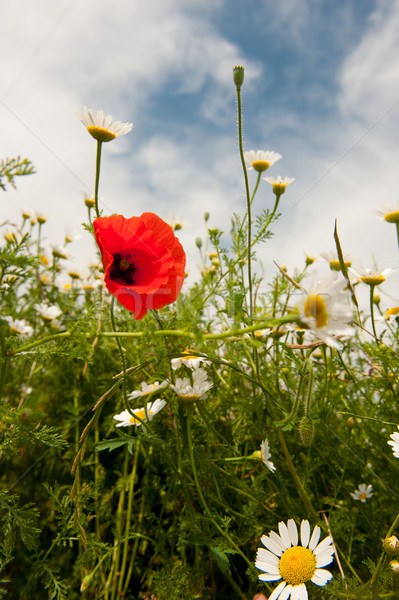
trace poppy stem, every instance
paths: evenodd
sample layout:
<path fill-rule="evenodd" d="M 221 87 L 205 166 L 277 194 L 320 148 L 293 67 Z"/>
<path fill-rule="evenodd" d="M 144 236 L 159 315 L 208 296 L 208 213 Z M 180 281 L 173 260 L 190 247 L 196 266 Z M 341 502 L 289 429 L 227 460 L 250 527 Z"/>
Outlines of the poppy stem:
<path fill-rule="evenodd" d="M 126 373 L 126 361 L 123 349 L 120 341 L 117 335 L 115 338 L 118 348 L 122 364 L 123 372 L 123 398 L 125 407 L 130 413 L 131 411 L 128 402 L 127 394 Z M 114 304 L 115 298 L 113 295 L 111 302 L 110 314 L 112 327 L 113 331 L 117 334 L 114 312 Z"/>
<path fill-rule="evenodd" d="M 99 185 L 100 171 L 101 159 L 102 141 L 98 140 L 97 143 L 96 169 L 95 186 L 95 205 L 96 217 L 100 217 L 100 215 L 98 205 L 98 193 Z"/>

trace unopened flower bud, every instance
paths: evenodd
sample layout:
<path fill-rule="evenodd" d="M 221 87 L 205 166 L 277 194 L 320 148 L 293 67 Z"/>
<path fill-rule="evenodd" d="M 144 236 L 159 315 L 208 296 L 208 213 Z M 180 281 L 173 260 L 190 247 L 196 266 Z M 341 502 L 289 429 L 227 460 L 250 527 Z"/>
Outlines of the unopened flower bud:
<path fill-rule="evenodd" d="M 202 241 L 201 238 L 197 237 L 196 239 L 195 237 L 195 243 L 198 248 L 201 249 L 202 245 Z"/>
<path fill-rule="evenodd" d="M 383 542 L 383 550 L 390 556 L 395 556 L 399 554 L 399 541 L 397 537 L 393 535 L 392 536 L 385 538 Z"/>
<path fill-rule="evenodd" d="M 209 219 L 210 214 L 209 212 L 205 212 L 204 215 L 204 219 L 206 223 Z"/>
<path fill-rule="evenodd" d="M 244 67 L 242 66 L 235 66 L 233 69 L 233 79 L 236 86 L 237 90 L 240 90 L 242 85 L 244 81 Z"/>
<path fill-rule="evenodd" d="M 314 424 L 312 420 L 309 416 L 304 416 L 301 420 L 299 426 L 299 433 L 301 440 L 302 444 L 306 447 L 308 447 L 312 444 L 314 436 Z"/>

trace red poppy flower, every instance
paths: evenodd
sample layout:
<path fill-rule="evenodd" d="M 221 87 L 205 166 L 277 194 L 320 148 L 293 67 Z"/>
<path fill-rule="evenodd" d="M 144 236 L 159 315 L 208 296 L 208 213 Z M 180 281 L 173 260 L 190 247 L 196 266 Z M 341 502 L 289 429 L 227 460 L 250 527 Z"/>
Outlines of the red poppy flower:
<path fill-rule="evenodd" d="M 105 284 L 110 293 L 114 295 L 120 303 L 133 313 L 135 319 L 142 319 L 149 309 L 158 309 L 176 300 L 180 292 L 184 280 L 186 259 L 184 250 L 173 232 L 172 228 L 154 213 L 145 213 L 140 216 L 127 219 L 120 215 L 96 218 L 93 222 L 96 240 L 100 249 L 105 273 Z"/>

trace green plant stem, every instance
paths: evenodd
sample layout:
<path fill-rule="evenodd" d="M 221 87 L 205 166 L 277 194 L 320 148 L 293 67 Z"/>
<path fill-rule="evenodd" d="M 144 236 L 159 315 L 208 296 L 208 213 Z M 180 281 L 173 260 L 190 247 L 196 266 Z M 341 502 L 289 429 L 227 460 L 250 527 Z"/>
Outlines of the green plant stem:
<path fill-rule="evenodd" d="M 283 449 L 284 454 L 286 459 L 289 470 L 297 488 L 299 494 L 306 508 L 311 516 L 315 519 L 317 518 L 317 514 L 304 490 L 297 474 L 294 466 L 287 446 L 285 440 L 283 433 L 279 428 L 278 430 L 278 436 Z"/>
<path fill-rule="evenodd" d="M 243 144 L 242 121 L 241 90 L 237 87 L 237 102 L 238 124 L 238 129 L 239 151 L 244 175 L 247 206 L 248 224 L 247 261 L 248 279 L 249 301 L 249 313 L 251 321 L 253 317 L 253 308 L 252 285 L 251 247 L 252 247 L 251 241 L 252 229 L 251 206 L 251 199 L 250 195 L 247 170 L 244 157 Z"/>
<path fill-rule="evenodd" d="M 375 327 L 374 310 L 374 291 L 375 287 L 374 285 L 370 285 L 370 312 L 371 316 L 373 333 L 378 342 L 378 340 Z"/>
<path fill-rule="evenodd" d="M 6 351 L 6 346 L 4 332 L 4 327 L 0 325 L 0 345 L 1 355 L 0 362 L 1 360 L 0 369 L 0 400 L 2 397 L 3 389 L 6 378 L 6 375 L 8 363 L 8 357 Z"/>
<path fill-rule="evenodd" d="M 399 247 L 399 221 L 397 221 L 396 224 L 397 235 L 398 245 Z"/>
<path fill-rule="evenodd" d="M 118 586 L 118 595 L 121 595 L 126 568 L 129 548 L 129 533 L 132 511 L 134 487 L 137 471 L 138 460 L 140 449 L 140 444 L 138 441 L 135 445 L 135 452 L 132 469 L 130 477 L 127 506 L 127 511 L 125 527 L 125 537 L 123 549 L 123 553 Z"/>
<path fill-rule="evenodd" d="M 378 593 L 378 581 L 383 562 L 386 555 L 385 551 L 383 550 L 378 562 L 376 569 L 370 581 L 370 585 L 372 590 L 372 600 L 376 600 L 379 596 Z M 399 523 L 399 512 L 396 517 L 386 535 L 385 538 L 387 538 L 391 536 Z"/>
<path fill-rule="evenodd" d="M 121 360 L 122 364 L 123 372 L 123 397 L 125 408 L 130 412 L 130 408 L 128 403 L 127 392 L 126 369 L 126 361 L 124 353 L 119 337 L 115 337 L 116 341 Z M 115 318 L 114 312 L 115 296 L 112 297 L 110 313 L 112 329 L 113 329 L 114 333 L 117 333 Z"/>
<path fill-rule="evenodd" d="M 199 482 L 194 458 L 192 434 L 191 430 L 192 412 L 192 406 L 187 406 L 187 418 L 186 422 L 187 432 L 187 441 L 189 452 L 190 460 L 195 486 L 202 505 L 207 516 L 212 523 L 219 532 L 229 543 L 236 553 L 240 555 L 251 568 L 253 565 L 239 547 L 234 542 L 227 532 L 224 531 L 214 519 L 203 494 Z"/>
<path fill-rule="evenodd" d="M 282 194 L 276 194 L 276 198 L 274 206 L 270 217 L 270 221 L 272 220 L 277 210 L 279 203 L 281 195 Z"/>
<path fill-rule="evenodd" d="M 101 156 L 102 144 L 103 142 L 98 140 L 97 143 L 96 167 L 95 186 L 95 205 L 96 217 L 100 216 L 98 204 L 98 194 L 99 184 L 100 174 Z"/>

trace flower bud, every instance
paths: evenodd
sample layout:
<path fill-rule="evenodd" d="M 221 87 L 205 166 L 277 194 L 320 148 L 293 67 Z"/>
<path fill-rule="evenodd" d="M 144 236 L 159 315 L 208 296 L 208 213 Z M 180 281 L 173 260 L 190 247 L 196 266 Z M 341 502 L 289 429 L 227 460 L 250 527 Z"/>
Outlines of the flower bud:
<path fill-rule="evenodd" d="M 201 249 L 202 245 L 202 239 L 198 237 L 195 238 L 195 243 L 198 248 Z"/>
<path fill-rule="evenodd" d="M 299 433 L 301 440 L 302 444 L 306 447 L 308 447 L 312 444 L 314 436 L 314 424 L 312 420 L 309 416 L 304 416 L 301 420 L 299 426 Z"/>
<path fill-rule="evenodd" d="M 387 555 L 391 556 L 395 556 L 399 554 L 399 541 L 397 537 L 393 535 L 392 536 L 385 538 L 383 542 L 383 549 Z"/>
<path fill-rule="evenodd" d="M 237 90 L 240 90 L 242 85 L 244 81 L 244 67 L 240 66 L 235 66 L 233 69 L 233 79 L 236 86 Z"/>
<path fill-rule="evenodd" d="M 399 575 L 399 561 L 397 560 L 392 560 L 389 564 L 391 570 L 395 575 Z"/>

